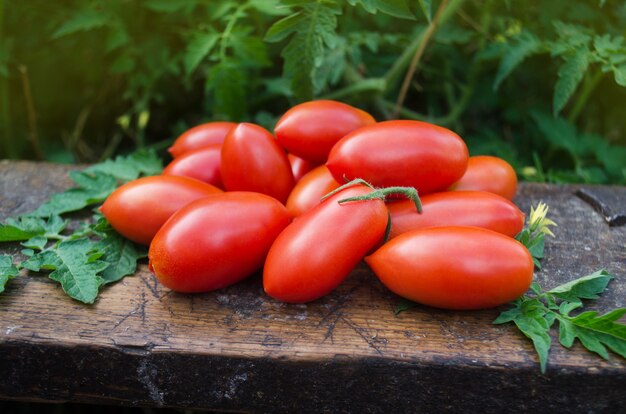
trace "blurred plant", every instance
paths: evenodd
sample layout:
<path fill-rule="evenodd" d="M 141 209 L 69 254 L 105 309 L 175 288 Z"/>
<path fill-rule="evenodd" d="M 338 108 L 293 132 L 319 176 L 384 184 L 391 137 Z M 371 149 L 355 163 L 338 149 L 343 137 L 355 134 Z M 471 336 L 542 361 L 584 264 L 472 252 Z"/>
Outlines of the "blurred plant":
<path fill-rule="evenodd" d="M 626 121 L 621 104 L 626 98 L 626 3 L 589 0 L 543 2 L 540 7 L 508 1 L 446 0 L 227 0 L 218 2 L 209 0 L 77 0 L 10 2 L 0 0 L 0 157 L 43 157 L 57 161 L 94 161 L 134 148 L 165 145 L 185 128 L 211 119 L 248 120 L 272 128 L 277 117 L 293 103 L 316 98 L 340 99 L 370 111 L 379 119 L 395 117 L 424 120 L 450 127 L 467 139 L 471 153 L 496 154 L 512 162 L 524 179 L 555 182 L 626 183 Z"/>

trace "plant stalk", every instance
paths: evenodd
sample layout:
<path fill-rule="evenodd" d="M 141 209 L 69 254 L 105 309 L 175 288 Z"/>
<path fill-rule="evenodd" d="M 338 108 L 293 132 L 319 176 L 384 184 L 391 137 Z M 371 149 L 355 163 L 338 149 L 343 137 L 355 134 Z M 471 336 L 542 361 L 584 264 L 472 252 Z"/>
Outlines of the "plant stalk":
<path fill-rule="evenodd" d="M 571 123 L 575 123 L 576 120 L 582 111 L 590 97 L 591 94 L 595 89 L 599 83 L 603 76 L 602 72 L 598 67 L 591 77 L 586 77 L 583 84 L 583 88 L 577 99 L 575 104 L 570 113 L 567 120 Z"/>
<path fill-rule="evenodd" d="M 29 130 L 28 137 L 35 155 L 38 160 L 44 160 L 45 157 L 40 145 L 37 127 L 37 117 L 28 74 L 28 68 L 24 65 L 20 65 L 18 68 L 20 73 L 23 91 L 25 99 Z"/>
<path fill-rule="evenodd" d="M 405 101 L 410 85 L 426 47 L 436 30 L 436 29 L 440 22 L 442 15 L 448 4 L 448 0 L 442 0 L 433 19 L 422 36 L 420 36 L 421 40 L 417 49 L 410 63 L 408 70 L 405 75 L 396 103 L 395 109 L 392 113 L 392 117 L 396 118 Z"/>

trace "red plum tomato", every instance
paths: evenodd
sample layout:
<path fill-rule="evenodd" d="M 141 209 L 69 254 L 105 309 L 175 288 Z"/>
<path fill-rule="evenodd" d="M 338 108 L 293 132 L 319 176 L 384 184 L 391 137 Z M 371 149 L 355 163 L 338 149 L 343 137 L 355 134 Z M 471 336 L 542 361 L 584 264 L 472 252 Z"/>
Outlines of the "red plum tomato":
<path fill-rule="evenodd" d="M 153 272 L 160 283 L 172 290 L 185 293 L 204 292 L 222 288 L 238 282 L 261 268 L 270 247 L 278 235 L 288 224 L 290 219 L 285 207 L 274 198 L 259 193 L 245 192 L 231 192 L 214 195 L 191 203 L 174 214 L 154 237 L 149 250 L 149 259 Z"/>
<path fill-rule="evenodd" d="M 223 189 L 220 170 L 221 156 L 221 144 L 211 144 L 207 146 L 189 151 L 172 160 L 163 171 L 163 175 L 183 176 L 196 179 Z"/>
<path fill-rule="evenodd" d="M 449 189 L 453 191 L 464 190 L 472 190 L 485 191 L 497 194 L 512 201 L 517 191 L 517 176 L 515 171 L 511 165 L 503 159 L 493 156 L 474 156 L 469 158 L 467 170 L 460 180 L 453 184 Z"/>
<path fill-rule="evenodd" d="M 222 181 L 226 190 L 231 191 L 252 191 L 272 196 L 281 202 L 285 203 L 295 183 L 289 161 L 285 152 L 270 132 L 257 125 L 246 123 L 241 123 L 229 132 L 222 146 L 221 159 L 221 167 Z"/>
<path fill-rule="evenodd" d="M 314 207 L 320 203 L 323 196 L 338 188 L 340 185 L 332 176 L 326 166 L 322 165 L 315 168 L 305 175 L 302 178 L 295 186 L 290 194 L 286 204 L 287 209 L 292 217 L 296 217 L 301 215 Z"/>
<path fill-rule="evenodd" d="M 421 195 L 444 190 L 462 176 L 467 168 L 468 150 L 462 139 L 453 132 L 445 128 L 420 121 L 396 120 L 382 122 L 355 130 L 340 140 L 332 149 L 326 164 L 337 181 L 342 182 L 346 179 L 362 178 L 377 187 L 407 186 L 416 188 Z"/>
<path fill-rule="evenodd" d="M 519 208 L 509 200 L 495 194 L 481 191 L 459 191 L 457 192 L 445 192 L 429 194 L 421 197 L 423 210 L 421 214 L 417 213 L 413 202 L 409 200 L 399 200 L 388 203 L 392 224 L 390 236 L 392 238 L 409 231 L 421 228 L 447 226 L 474 226 L 489 229 L 513 237 L 519 233 L 523 228 L 525 216 Z"/>
<path fill-rule="evenodd" d="M 294 177 L 295 182 L 299 182 L 301 178 L 315 167 L 316 165 L 310 162 L 292 154 L 288 153 L 287 155 L 292 169 L 292 173 Z"/>
<path fill-rule="evenodd" d="M 527 291 L 533 279 L 533 260 L 527 249 L 515 239 L 490 230 L 474 227 L 452 226 L 426 228 L 405 233 L 389 241 L 371 255 L 364 259 L 385 286 L 398 295 L 422 304 L 443 309 L 464 310 L 490 308 L 512 301 Z"/>
<path fill-rule="evenodd" d="M 125 237 L 140 244 L 149 245 L 154 236 L 163 224 L 169 219 L 172 214 L 192 201 L 222 192 L 222 190 L 214 186 L 191 178 L 174 176 L 152 176 L 138 179 L 125 184 L 114 191 L 105 201 L 100 209 L 107 220 L 115 230 Z"/>
<path fill-rule="evenodd" d="M 172 157 L 176 158 L 186 152 L 212 144 L 220 144 L 224 141 L 225 137 L 230 130 L 238 124 L 231 122 L 220 122 L 211 122 L 202 124 L 191 128 L 179 136 L 168 150 Z"/>
<path fill-rule="evenodd" d="M 332 100 L 317 100 L 303 103 L 295 106 L 288 110 L 279 120 L 274 130 L 277 140 L 291 153 L 319 165 L 326 162 L 329 153 L 334 144 L 348 133 L 363 126 L 374 124 L 375 120 L 370 114 L 353 106 Z"/>
<path fill-rule="evenodd" d="M 312 301 L 329 293 L 343 281 L 368 252 L 382 240 L 388 220 L 388 214 L 384 202 L 379 199 L 341 203 L 337 202 L 345 198 L 371 193 L 371 189 L 360 184 L 345 189 L 331 196 L 292 222 L 278 237 L 270 249 L 264 266 L 263 277 L 264 290 L 270 296 L 283 302 L 300 303 Z"/>

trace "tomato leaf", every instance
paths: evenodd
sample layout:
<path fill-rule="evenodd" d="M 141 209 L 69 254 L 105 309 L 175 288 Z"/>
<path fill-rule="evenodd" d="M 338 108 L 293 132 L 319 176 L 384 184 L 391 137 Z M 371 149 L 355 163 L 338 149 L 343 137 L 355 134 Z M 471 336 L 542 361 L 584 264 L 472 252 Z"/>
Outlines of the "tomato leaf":
<path fill-rule="evenodd" d="M 590 51 L 585 48 L 580 48 L 573 53 L 563 56 L 566 62 L 559 68 L 558 75 L 558 80 L 555 87 L 553 102 L 553 112 L 555 116 L 563 109 L 576 89 L 586 72 L 590 62 Z"/>
<path fill-rule="evenodd" d="M 609 358 L 607 347 L 620 356 L 626 359 L 626 325 L 616 322 L 626 314 L 626 308 L 619 308 L 598 317 L 598 312 L 592 311 L 584 312 L 575 317 L 563 316 L 558 317 L 560 330 L 559 340 L 562 345 L 568 348 L 571 347 L 575 339 L 578 339 L 585 348 L 592 352 L 596 353 L 605 359 Z"/>
<path fill-rule="evenodd" d="M 600 270 L 592 274 L 572 281 L 556 287 L 547 292 L 563 300 L 575 303 L 582 303 L 581 299 L 597 299 L 601 293 L 605 290 L 608 284 L 614 277 L 605 270 Z"/>
<path fill-rule="evenodd" d="M 194 33 L 188 42 L 186 51 L 183 60 L 184 66 L 187 74 L 191 74 L 213 49 L 220 37 L 219 33 L 209 32 L 202 32 L 198 33 Z"/>
<path fill-rule="evenodd" d="M 141 176 L 147 176 L 160 174 L 163 168 L 162 161 L 158 156 L 154 150 L 140 150 L 126 156 L 118 156 L 114 159 L 109 159 L 101 163 L 92 166 L 85 169 L 84 172 L 89 173 L 100 173 L 112 176 L 119 180 L 124 182 L 133 180 Z"/>
<path fill-rule="evenodd" d="M 21 216 L 16 219 L 12 218 L 7 219 L 4 224 L 0 224 L 0 242 L 18 241 L 29 240 L 38 236 L 48 238 L 58 236 L 65 228 L 68 222 L 57 215 L 51 215 L 47 220 L 37 217 Z"/>
<path fill-rule="evenodd" d="M 394 17 L 409 19 L 416 19 L 408 5 L 406 0 L 348 0 L 348 3 L 353 6 L 360 5 L 369 13 L 375 14 L 379 11 Z M 425 8 L 424 0 L 420 0 L 420 5 Z"/>
<path fill-rule="evenodd" d="M 542 45 L 539 39 L 529 32 L 524 32 L 516 37 L 514 42 L 506 49 L 499 66 L 493 85 L 494 91 L 498 89 L 503 80 L 509 76 L 517 66 L 521 64 L 526 58 L 539 51 Z"/>
<path fill-rule="evenodd" d="M 0 294 L 4 291 L 6 283 L 11 279 L 16 277 L 19 275 L 19 271 L 15 265 L 13 265 L 11 256 L 3 255 L 0 258 Z"/>
<path fill-rule="evenodd" d="M 109 264 L 101 274 L 103 284 L 113 283 L 121 279 L 125 276 L 134 274 L 136 270 L 138 260 L 147 256 L 147 252 L 145 248 L 134 243 L 123 237 L 113 230 L 110 230 L 105 232 L 105 237 L 95 245 L 96 249 L 104 254 L 101 259 Z"/>
<path fill-rule="evenodd" d="M 293 4 L 300 9 L 287 17 L 280 20 L 270 27 L 265 37 L 266 41 L 275 42 L 291 37 L 290 41 L 283 50 L 281 55 L 284 59 L 284 74 L 291 82 L 291 86 L 298 101 L 307 101 L 313 98 L 315 90 L 314 80 L 316 70 L 322 65 L 324 56 L 327 49 L 333 49 L 337 42 L 336 28 L 337 24 L 337 15 L 342 12 L 335 1 L 318 1 L 300 1 Z"/>
<path fill-rule="evenodd" d="M 102 27 L 107 25 L 110 18 L 102 12 L 90 9 L 85 9 L 81 10 L 78 10 L 72 17 L 67 20 L 53 33 L 52 38 L 57 39 L 62 37 L 68 35 L 82 31 L 87 31 Z"/>
<path fill-rule="evenodd" d="M 52 248 L 34 255 L 22 264 L 27 269 L 38 272 L 42 270 L 53 270 L 48 277 L 60 283 L 64 291 L 72 298 L 82 302 L 90 304 L 94 302 L 97 296 L 99 287 L 104 283 L 103 277 L 97 275 L 109 266 L 107 262 L 99 260 L 103 253 L 95 251 L 93 242 L 87 239 L 79 239 L 60 242 Z"/>

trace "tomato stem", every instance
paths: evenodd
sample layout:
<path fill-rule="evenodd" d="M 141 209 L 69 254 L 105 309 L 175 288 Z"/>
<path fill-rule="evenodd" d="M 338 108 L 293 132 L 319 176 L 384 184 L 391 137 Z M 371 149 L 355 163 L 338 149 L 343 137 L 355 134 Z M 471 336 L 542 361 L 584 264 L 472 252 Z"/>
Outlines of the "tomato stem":
<path fill-rule="evenodd" d="M 321 202 L 322 201 L 343 190 L 350 187 L 360 184 L 364 185 L 372 189 L 374 189 L 374 187 L 368 182 L 362 179 L 358 178 L 356 178 L 344 184 L 325 195 L 321 198 Z"/>
<path fill-rule="evenodd" d="M 341 204 L 348 202 L 372 200 L 373 199 L 380 199 L 385 201 L 388 195 L 395 194 L 400 194 L 413 201 L 418 212 L 422 213 L 422 205 L 416 189 L 412 187 L 405 187 L 395 186 L 393 187 L 389 187 L 376 189 L 370 193 L 359 196 L 350 197 L 337 201 Z"/>

